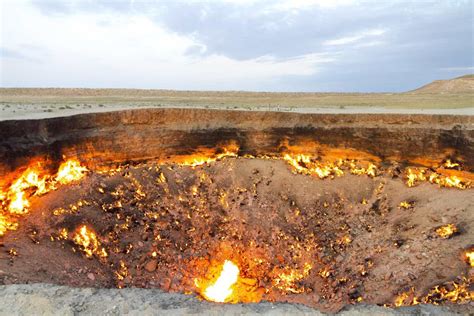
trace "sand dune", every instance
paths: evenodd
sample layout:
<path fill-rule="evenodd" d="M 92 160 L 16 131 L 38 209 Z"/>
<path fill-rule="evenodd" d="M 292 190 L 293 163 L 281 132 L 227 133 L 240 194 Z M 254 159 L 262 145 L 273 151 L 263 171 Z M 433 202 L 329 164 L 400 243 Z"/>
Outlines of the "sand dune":
<path fill-rule="evenodd" d="M 474 75 L 472 74 L 446 80 L 436 80 L 415 90 L 411 91 L 411 93 L 438 93 L 442 94 L 447 93 L 474 93 Z"/>

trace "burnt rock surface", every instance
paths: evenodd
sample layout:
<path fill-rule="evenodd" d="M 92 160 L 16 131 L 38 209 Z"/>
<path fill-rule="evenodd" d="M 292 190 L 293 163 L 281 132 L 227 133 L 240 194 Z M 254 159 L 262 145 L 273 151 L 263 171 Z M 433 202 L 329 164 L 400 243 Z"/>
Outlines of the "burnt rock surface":
<path fill-rule="evenodd" d="M 6 175 L 29 162 L 33 158 L 45 159 L 57 163 L 64 156 L 78 158 L 89 166 L 105 165 L 115 162 L 154 159 L 166 159 L 177 155 L 190 154 L 199 149 L 213 148 L 228 141 L 236 141 L 240 147 L 239 154 L 268 154 L 281 152 L 283 143 L 291 145 L 314 143 L 324 148 L 352 149 L 388 161 L 408 161 L 420 158 L 438 160 L 452 156 L 464 163 L 464 170 L 474 171 L 474 116 L 378 114 L 310 114 L 189 109 L 142 109 L 102 113 L 94 113 L 38 120 L 22 120 L 0 121 L 0 175 Z"/>

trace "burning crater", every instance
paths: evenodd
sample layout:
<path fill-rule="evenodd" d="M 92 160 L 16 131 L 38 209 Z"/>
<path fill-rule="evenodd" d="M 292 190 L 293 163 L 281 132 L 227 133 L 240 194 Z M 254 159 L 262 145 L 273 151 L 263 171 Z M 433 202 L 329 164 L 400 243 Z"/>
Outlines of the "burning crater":
<path fill-rule="evenodd" d="M 448 116 L 368 115 L 328 115 L 167 109 L 114 112 L 32 121 L 0 121 L 1 190 L 0 233 L 0 284 L 49 282 L 74 286 L 155 288 L 198 296 L 207 300 L 226 303 L 270 301 L 302 303 L 326 311 L 336 311 L 348 304 L 366 303 L 398 307 L 423 303 L 451 305 L 457 309 L 469 308 L 473 303 L 474 229 L 474 154 L 472 117 Z"/>

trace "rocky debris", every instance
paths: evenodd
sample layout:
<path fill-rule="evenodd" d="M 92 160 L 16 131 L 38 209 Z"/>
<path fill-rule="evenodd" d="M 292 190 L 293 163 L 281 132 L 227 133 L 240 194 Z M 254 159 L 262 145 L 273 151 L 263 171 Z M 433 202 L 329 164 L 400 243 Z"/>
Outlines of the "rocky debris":
<path fill-rule="evenodd" d="M 145 268 L 148 272 L 152 272 L 156 270 L 158 261 L 156 260 L 151 260 L 146 263 Z"/>

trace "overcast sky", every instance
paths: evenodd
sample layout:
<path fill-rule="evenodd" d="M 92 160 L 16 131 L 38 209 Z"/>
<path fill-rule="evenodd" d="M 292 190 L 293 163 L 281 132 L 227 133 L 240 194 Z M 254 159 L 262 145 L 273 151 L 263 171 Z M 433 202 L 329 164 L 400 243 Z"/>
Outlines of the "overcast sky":
<path fill-rule="evenodd" d="M 444 79 L 474 72 L 473 29 L 474 0 L 406 1 L 384 0 L 372 1 L 336 0 L 288 1 L 172 1 L 106 0 L 1 0 L 0 81 L 2 87 L 94 87 L 144 88 L 198 90 L 311 91 L 400 91 L 409 90 L 436 79 Z"/>

